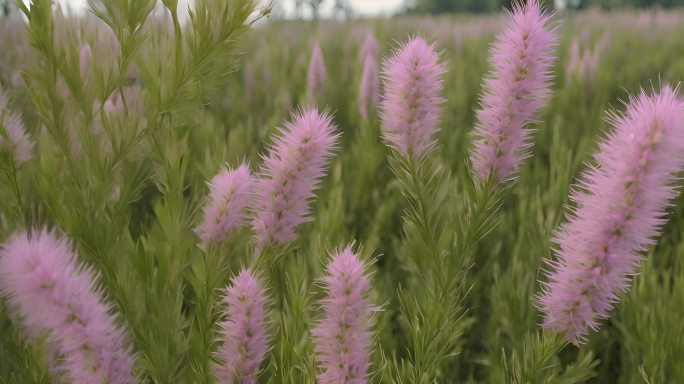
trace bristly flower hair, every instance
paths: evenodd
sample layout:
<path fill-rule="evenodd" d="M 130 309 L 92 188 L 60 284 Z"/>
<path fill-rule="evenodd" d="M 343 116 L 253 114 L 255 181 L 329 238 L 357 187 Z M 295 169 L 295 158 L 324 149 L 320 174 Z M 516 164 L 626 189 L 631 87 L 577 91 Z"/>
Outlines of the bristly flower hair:
<path fill-rule="evenodd" d="M 204 208 L 204 217 L 203 222 L 196 230 L 204 242 L 221 242 L 227 239 L 232 232 L 244 224 L 246 220 L 245 212 L 251 193 L 252 177 L 247 165 L 243 164 L 234 169 L 222 169 L 209 183 L 209 193 L 208 200 Z"/>
<path fill-rule="evenodd" d="M 382 124 L 382 134 L 388 145 L 406 159 L 419 159 L 435 145 L 434 135 L 438 130 L 441 109 L 440 105 L 445 101 L 441 96 L 442 88 L 442 76 L 445 72 L 444 66 L 440 63 L 434 44 L 428 44 L 422 37 L 414 37 L 393 52 L 392 56 L 384 60 L 382 74 L 385 90 L 381 103 L 380 117 Z"/>
<path fill-rule="evenodd" d="M 225 311 L 225 320 L 220 323 L 222 339 L 223 343 L 216 353 L 219 363 L 215 368 L 214 372 L 220 383 L 231 384 L 255 384 L 260 366 L 267 352 L 268 344 L 266 329 L 267 317 L 265 306 L 267 300 L 264 288 L 259 280 L 255 278 L 250 270 L 245 269 L 232 279 L 223 301 L 226 306 Z"/>
<path fill-rule="evenodd" d="M 5 152 L 9 154 L 13 161 L 16 168 L 27 162 L 32 157 L 33 143 L 26 132 L 23 121 L 17 113 L 11 111 L 8 106 L 8 96 L 0 87 L 0 153 Z"/>
<path fill-rule="evenodd" d="M 30 235 L 24 232 L 16 234 L 5 243 L 0 250 L 0 291 L 7 299 L 9 306 L 16 309 L 29 335 L 36 337 L 46 334 L 49 345 L 56 351 L 58 359 L 56 366 L 58 372 L 64 375 L 69 383 L 133 383 L 134 379 L 131 372 L 133 357 L 122 328 L 116 326 L 111 306 L 104 301 L 101 292 L 97 289 L 94 274 L 90 269 L 79 265 L 66 240 L 44 229 Z"/>
<path fill-rule="evenodd" d="M 531 131 L 526 127 L 533 122 L 537 111 L 546 104 L 551 94 L 552 67 L 555 60 L 553 52 L 557 39 L 556 33 L 549 27 L 550 15 L 540 8 L 537 0 L 530 0 L 523 4 L 517 1 L 513 7 L 513 12 L 503 32 L 498 35 L 491 49 L 490 64 L 493 68 L 483 85 L 484 90 L 480 107 L 476 113 L 475 135 L 476 139 L 470 156 L 474 178 L 481 182 L 489 180 L 498 183 L 504 183 L 515 175 L 524 159 L 529 156 Z"/>
<path fill-rule="evenodd" d="M 319 382 L 323 384 L 343 383 L 354 384 L 367 383 L 373 337 L 371 330 L 372 322 L 372 312 L 377 309 L 365 298 L 371 288 L 371 282 L 365 271 L 365 266 L 348 247 L 335 253 L 327 268 L 327 273 L 323 280 L 327 295 L 321 302 L 324 313 L 323 317 L 312 331 L 315 343 L 316 357 L 320 371 L 317 377 Z"/>
<path fill-rule="evenodd" d="M 254 189 L 254 204 L 255 217 L 252 223 L 256 234 L 257 245 L 261 247 L 270 244 L 284 244 L 294 240 L 297 227 L 309 220 L 310 208 L 309 204 L 325 173 L 326 167 L 336 148 L 339 136 L 328 112 L 319 113 L 317 109 L 311 108 L 291 113 L 291 119 L 279 132 L 263 161 Z"/>
<path fill-rule="evenodd" d="M 684 167 L 684 102 L 677 97 L 676 89 L 665 85 L 658 94 L 648 95 L 643 91 L 636 97 L 631 97 L 624 114 L 609 114 L 613 130 L 603 142 L 594 157 L 596 164 L 582 174 L 571 197 L 576 206 L 569 218 L 554 235 L 556 261 L 548 260 L 547 282 L 543 283 L 543 291 L 537 303 L 544 314 L 544 327 L 564 334 L 566 339 L 579 345 L 590 331 L 598 329 L 600 320 L 608 317 L 620 294 L 628 289 L 631 275 L 636 273 L 644 251 L 656 241 L 666 220 L 666 209 L 677 194 L 676 185 L 677 175 Z"/>

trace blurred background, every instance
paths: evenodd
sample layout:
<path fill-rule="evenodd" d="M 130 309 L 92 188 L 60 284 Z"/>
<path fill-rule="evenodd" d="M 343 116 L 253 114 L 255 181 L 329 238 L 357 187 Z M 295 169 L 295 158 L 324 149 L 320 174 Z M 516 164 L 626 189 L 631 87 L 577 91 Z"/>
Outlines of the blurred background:
<path fill-rule="evenodd" d="M 389 17 L 399 15 L 423 14 L 462 13 L 487 13 L 498 12 L 505 8 L 509 8 L 514 0 L 274 0 L 272 18 L 299 19 L 332 18 L 342 19 L 374 17 Z M 579 10 L 592 7 L 596 7 L 604 9 L 623 8 L 649 8 L 653 7 L 668 8 L 684 6 L 684 0 L 541 0 L 541 3 L 559 10 Z M 56 0 L 65 9 L 69 9 L 75 12 L 81 12 L 86 9 L 87 0 Z M 0 0 L 0 15 L 7 15 L 17 10 L 14 4 L 15 0 Z M 180 4 L 190 5 L 193 0 L 179 0 Z"/>

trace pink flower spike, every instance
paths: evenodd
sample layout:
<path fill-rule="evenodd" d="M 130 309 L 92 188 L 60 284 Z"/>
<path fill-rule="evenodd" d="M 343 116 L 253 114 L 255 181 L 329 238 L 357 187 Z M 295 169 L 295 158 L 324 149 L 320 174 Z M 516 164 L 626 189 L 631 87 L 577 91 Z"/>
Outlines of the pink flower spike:
<path fill-rule="evenodd" d="M 366 35 L 366 36 L 361 46 L 359 51 L 359 55 L 361 62 L 365 61 L 369 57 L 376 58 L 378 54 L 378 43 L 373 33 L 370 30 Z"/>
<path fill-rule="evenodd" d="M 350 248 L 346 248 L 334 254 L 327 268 L 327 275 L 323 280 L 328 295 L 320 302 L 325 314 L 312 332 L 315 342 L 315 350 L 320 371 L 317 377 L 319 383 L 326 384 L 346 383 L 351 384 L 362 384 L 368 382 L 367 374 L 370 366 L 370 358 L 373 339 L 371 330 L 372 322 L 371 313 L 377 309 L 364 298 L 371 287 L 369 278 L 365 275 L 364 266 Z"/>
<path fill-rule="evenodd" d="M 319 43 L 317 42 L 313 45 L 307 75 L 307 96 L 310 102 L 323 95 L 327 74 L 322 52 Z"/>
<path fill-rule="evenodd" d="M 92 52 L 91 47 L 88 43 L 84 43 L 80 48 L 79 57 L 79 67 L 81 80 L 84 82 L 86 81 L 88 74 L 90 70 L 90 65 L 92 58 Z"/>
<path fill-rule="evenodd" d="M 124 331 L 115 324 L 110 305 L 104 302 L 102 293 L 98 291 L 92 270 L 78 265 L 76 258 L 69 248 L 67 241 L 44 229 L 29 236 L 26 232 L 15 234 L 0 250 L 0 292 L 5 296 L 10 307 L 16 309 L 29 335 L 35 337 L 46 334 L 49 345 L 56 351 L 58 357 L 57 370 L 65 375 L 66 381 L 74 383 L 133 383 L 134 379 L 131 373 L 133 358 L 125 339 Z"/>
<path fill-rule="evenodd" d="M 197 231 L 204 242 L 216 241 L 220 242 L 226 240 L 231 233 L 245 223 L 245 211 L 250 195 L 252 179 L 248 166 L 243 164 L 234 170 L 224 169 L 214 176 L 209 184 L 210 190 L 207 203 L 204 208 L 204 219 Z"/>
<path fill-rule="evenodd" d="M 34 145 L 26 132 L 23 121 L 19 115 L 11 111 L 7 106 L 8 102 L 8 98 L 5 92 L 0 87 L 0 152 L 7 152 L 11 154 L 15 167 L 19 167 L 31 159 Z"/>
<path fill-rule="evenodd" d="M 314 108 L 298 112 L 292 112 L 291 119 L 279 132 L 273 144 L 266 155 L 255 185 L 254 208 L 256 216 L 252 223 L 256 234 L 257 245 L 262 246 L 273 243 L 284 244 L 295 239 L 297 227 L 309 219 L 310 209 L 309 204 L 325 173 L 325 169 L 336 147 L 339 137 L 330 116 L 325 112 L 321 114 Z"/>
<path fill-rule="evenodd" d="M 217 357 L 220 363 L 215 368 L 214 374 L 218 378 L 220 383 L 233 384 L 256 384 L 259 367 L 265 357 L 268 346 L 266 330 L 267 316 L 265 311 L 266 299 L 265 292 L 260 282 L 252 274 L 249 270 L 245 269 L 237 276 L 233 278 L 223 300 L 226 307 L 226 319 L 220 323 L 223 345 L 217 350 Z"/>
<path fill-rule="evenodd" d="M 440 106 L 445 100 L 441 97 L 442 87 L 442 76 L 445 72 L 444 66 L 438 62 L 438 55 L 435 50 L 434 44 L 429 44 L 420 37 L 414 37 L 402 46 L 395 50 L 392 57 L 384 60 L 383 67 L 383 78 L 385 86 L 385 93 L 382 101 L 380 114 L 382 125 L 382 134 L 387 143 L 404 158 L 412 158 L 417 159 L 434 147 L 435 143 L 434 135 L 438 129 Z"/>
<path fill-rule="evenodd" d="M 558 36 L 548 27 L 550 15 L 543 11 L 536 0 L 530 0 L 525 4 L 515 3 L 513 12 L 504 31 L 498 35 L 491 49 L 490 65 L 494 68 L 484 82 L 480 109 L 476 113 L 476 121 L 475 130 L 476 140 L 470 156 L 473 168 L 473 176 L 480 182 L 484 182 L 490 178 L 497 183 L 503 183 L 511 179 L 518 170 L 523 160 L 529 155 L 531 131 L 525 128 L 534 121 L 537 111 L 546 104 L 551 94 L 552 67 L 555 60 L 553 52 Z"/>
<path fill-rule="evenodd" d="M 374 108 L 379 102 L 379 86 L 378 65 L 376 59 L 369 55 L 364 61 L 363 66 L 363 70 L 359 92 L 359 112 L 363 119 L 368 119 L 368 111 L 369 105 Z"/>
<path fill-rule="evenodd" d="M 567 220 L 554 235 L 556 260 L 546 260 L 550 271 L 546 271 L 548 282 L 543 283 L 543 292 L 538 299 L 538 305 L 544 314 L 544 327 L 564 334 L 567 339 L 576 344 L 583 342 L 587 334 L 598 329 L 600 320 L 608 317 L 611 310 L 619 300 L 620 294 L 629 288 L 630 276 L 636 273 L 644 251 L 656 241 L 666 220 L 667 208 L 678 193 L 676 189 L 677 174 L 684 169 L 684 103 L 670 86 L 664 86 L 658 94 L 648 95 L 642 91 L 638 97 L 631 97 L 624 114 L 613 113 L 608 116 L 614 129 L 601 144 L 594 158 L 596 165 L 590 167 L 582 174 L 571 196 L 576 206 Z"/>

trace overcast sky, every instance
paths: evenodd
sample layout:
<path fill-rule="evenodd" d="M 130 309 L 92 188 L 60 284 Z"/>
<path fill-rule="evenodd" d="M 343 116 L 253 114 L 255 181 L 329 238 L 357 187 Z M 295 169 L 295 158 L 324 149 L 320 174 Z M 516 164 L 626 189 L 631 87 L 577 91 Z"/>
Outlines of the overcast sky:
<path fill-rule="evenodd" d="M 371 16 L 383 14 L 389 14 L 395 11 L 403 4 L 403 0 L 349 0 L 349 1 L 355 13 L 360 15 Z M 294 0 L 275 0 L 276 7 L 281 7 L 286 15 L 292 15 L 293 11 Z M 63 4 L 65 4 L 75 10 L 80 10 L 85 8 L 88 0 L 58 0 Z M 332 6 L 333 0 L 324 0 L 324 5 Z M 180 0 L 178 4 L 187 4 L 189 0 Z M 328 11 L 326 6 L 322 10 L 324 13 Z"/>

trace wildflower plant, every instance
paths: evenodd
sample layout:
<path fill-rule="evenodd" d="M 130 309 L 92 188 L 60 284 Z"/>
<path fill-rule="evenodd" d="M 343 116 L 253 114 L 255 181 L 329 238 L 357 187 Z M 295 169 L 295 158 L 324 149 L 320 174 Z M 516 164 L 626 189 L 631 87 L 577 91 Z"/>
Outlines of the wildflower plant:
<path fill-rule="evenodd" d="M 550 94 L 551 69 L 554 61 L 553 50 L 557 37 L 549 25 L 551 16 L 540 8 L 539 2 L 535 0 L 524 3 L 516 2 L 513 11 L 504 31 L 499 34 L 496 41 L 492 47 L 490 61 L 494 70 L 485 81 L 481 105 L 476 114 L 477 122 L 475 132 L 477 139 L 471 155 L 474 177 L 480 182 L 485 182 L 490 178 L 497 183 L 503 183 L 515 174 L 523 159 L 529 156 L 530 138 L 531 131 L 526 128 L 532 122 L 537 111 L 548 101 Z"/>
<path fill-rule="evenodd" d="M 202 225 L 197 229 L 203 241 L 223 241 L 235 230 L 245 223 L 245 213 L 248 202 L 251 195 L 252 177 L 247 165 L 243 164 L 233 170 L 227 169 L 221 171 L 209 182 L 210 192 L 209 198 L 204 209 L 204 219 Z"/>
<path fill-rule="evenodd" d="M 309 204 L 315 189 L 319 186 L 320 180 L 325 174 L 325 168 L 336 147 L 339 135 L 328 112 L 319 113 L 315 108 L 292 113 L 291 119 L 281 131 L 264 159 L 263 167 L 255 183 L 255 195 L 254 200 L 255 218 L 252 224 L 257 237 L 256 241 L 259 247 L 273 243 L 284 244 L 294 240 L 297 227 L 309 219 Z"/>
<path fill-rule="evenodd" d="M 252 272 L 246 269 L 233 278 L 224 298 L 227 318 L 220 324 L 223 342 L 217 353 L 219 361 L 215 369 L 216 375 L 222 383 L 256 383 L 259 367 L 265 358 L 267 347 L 266 321 L 268 317 L 265 311 L 266 299 L 265 291 L 259 280 L 253 276 Z"/>
<path fill-rule="evenodd" d="M 414 37 L 397 49 L 392 57 L 385 61 L 382 75 L 385 80 L 385 92 L 381 107 L 382 132 L 384 138 L 392 149 L 397 152 L 405 159 L 418 160 L 433 148 L 435 141 L 434 136 L 438 129 L 440 106 L 444 101 L 440 94 L 442 89 L 442 76 L 445 70 L 443 66 L 438 61 L 438 56 L 434 44 L 430 45 L 422 37 Z"/>
<path fill-rule="evenodd" d="M 681 14 L 667 11 L 573 12 L 557 17 L 534 1 L 514 3 L 509 14 L 368 20 L 261 23 L 273 4 L 248 0 L 195 0 L 185 13 L 176 0 L 91 1 L 87 12 L 72 14 L 48 0 L 15 3 L 18 14 L 0 21 L 0 383 L 100 382 L 117 383 L 405 383 L 490 382 L 496 383 L 683 382 L 682 286 L 684 201 L 677 191 L 681 167 L 682 102 L 678 87 L 664 85 L 639 94 L 638 85 L 659 75 L 663 84 L 677 84 L 684 76 L 676 55 Z M 556 81 L 555 75 L 583 77 L 588 81 Z M 616 102 L 627 92 L 634 94 L 624 106 Z M 568 52 L 568 60 L 555 61 L 555 52 Z M 585 55 L 578 47 L 594 47 Z"/>
<path fill-rule="evenodd" d="M 66 241 L 44 229 L 31 234 L 23 233 L 16 234 L 4 245 L 0 254 L 0 291 L 7 296 L 9 305 L 17 309 L 28 335 L 35 337 L 46 336 L 50 347 L 54 350 L 54 364 L 57 377 L 74 382 L 102 382 L 133 383 L 132 366 L 134 360 L 124 330 L 117 326 L 109 305 L 104 303 L 91 270 L 78 265 Z"/>
<path fill-rule="evenodd" d="M 553 239 L 558 245 L 558 261 L 549 261 L 548 283 L 538 302 L 544 313 L 544 327 L 562 333 L 570 342 L 581 343 L 588 333 L 598 329 L 600 320 L 608 317 L 610 311 L 619 298 L 619 294 L 629 288 L 629 277 L 635 273 L 641 258 L 639 252 L 651 245 L 665 222 L 666 208 L 676 195 L 675 182 L 676 176 L 684 166 L 682 155 L 682 136 L 684 132 L 684 104 L 678 98 L 677 91 L 667 84 L 657 93 L 648 96 L 643 90 L 638 96 L 631 97 L 624 114 L 612 113 L 609 118 L 614 130 L 600 146 L 600 151 L 595 155 L 596 165 L 583 174 L 571 198 L 578 206 Z"/>
<path fill-rule="evenodd" d="M 323 317 L 312 331 L 315 343 L 320 372 L 317 380 L 322 383 L 366 383 L 370 364 L 370 354 L 373 342 L 373 337 L 370 329 L 371 317 L 374 307 L 367 300 L 366 296 L 371 287 L 370 280 L 366 274 L 365 267 L 351 249 L 348 247 L 334 253 L 327 268 L 327 274 L 323 281 L 327 296 L 320 302 L 324 312 Z"/>

